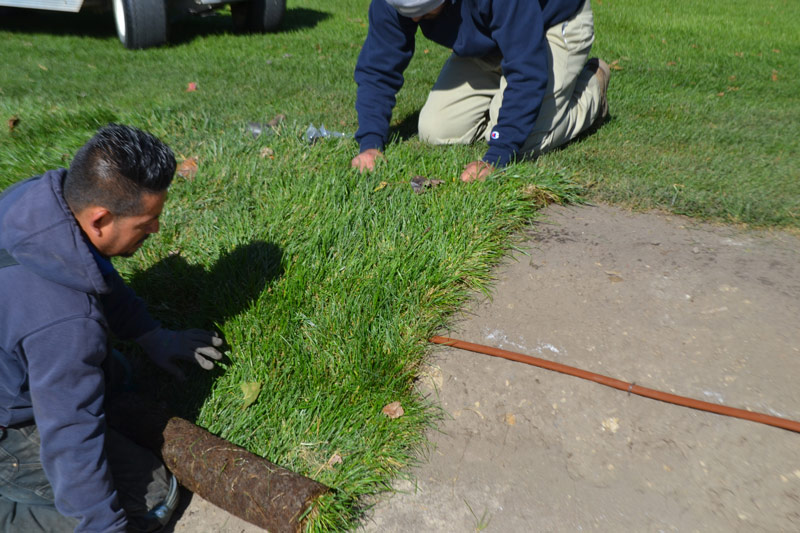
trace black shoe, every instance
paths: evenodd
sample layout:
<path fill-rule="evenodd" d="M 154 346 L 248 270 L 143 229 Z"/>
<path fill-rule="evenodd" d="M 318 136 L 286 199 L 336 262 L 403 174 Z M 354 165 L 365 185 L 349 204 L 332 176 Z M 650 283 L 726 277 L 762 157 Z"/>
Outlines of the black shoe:
<path fill-rule="evenodd" d="M 177 480 L 173 474 L 169 473 L 169 488 L 164 500 L 149 511 L 144 515 L 140 516 L 128 517 L 128 532 L 133 533 L 153 533 L 158 531 L 164 527 L 170 520 L 179 503 L 179 488 Z"/>

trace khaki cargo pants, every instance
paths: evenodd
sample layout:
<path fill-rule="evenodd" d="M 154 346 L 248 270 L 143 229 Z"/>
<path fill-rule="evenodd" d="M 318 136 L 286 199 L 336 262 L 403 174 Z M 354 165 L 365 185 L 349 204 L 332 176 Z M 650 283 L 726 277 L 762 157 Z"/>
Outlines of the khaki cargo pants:
<path fill-rule="evenodd" d="M 600 112 L 601 87 L 593 72 L 584 68 L 594 39 L 593 17 L 590 0 L 586 0 L 584 4 L 572 18 L 547 30 L 549 79 L 545 97 L 532 132 L 520 151 L 521 155 L 534 156 L 564 144 L 592 125 Z M 465 58 L 452 54 L 445 64 L 420 114 L 419 121 L 419 135 L 423 141 L 433 144 L 469 144 L 481 138 L 488 141 L 492 129 L 496 124 L 507 82 L 500 68 L 500 58 Z"/>

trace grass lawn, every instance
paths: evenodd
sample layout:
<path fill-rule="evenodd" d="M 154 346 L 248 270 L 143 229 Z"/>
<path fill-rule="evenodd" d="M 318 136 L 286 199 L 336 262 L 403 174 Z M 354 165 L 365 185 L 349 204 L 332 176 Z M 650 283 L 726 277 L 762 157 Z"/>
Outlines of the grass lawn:
<path fill-rule="evenodd" d="M 364 496 L 378 492 L 407 466 L 438 411 L 413 391 L 413 381 L 428 349 L 426 341 L 475 290 L 488 290 L 492 268 L 545 199 L 595 198 L 762 226 L 800 228 L 800 184 L 797 161 L 800 132 L 800 36 L 800 4 L 790 0 L 755 4 L 738 0 L 712 6 L 682 0 L 670 2 L 596 1 L 597 54 L 614 65 L 610 94 L 612 119 L 594 135 L 533 162 L 520 163 L 484 183 L 465 185 L 455 181 L 465 163 L 482 155 L 483 146 L 431 148 L 417 142 L 414 119 L 448 52 L 421 38 L 394 113 L 396 140 L 387 150 L 388 160 L 374 175 L 360 176 L 347 167 L 357 148 L 353 140 L 328 139 L 310 147 L 302 136 L 309 123 L 348 133 L 356 131 L 352 69 L 365 34 L 368 0 L 290 0 L 282 31 L 272 35 L 231 35 L 228 15 L 185 21 L 174 27 L 170 47 L 132 52 L 118 44 L 110 15 L 30 12 L 0 19 L 0 119 L 19 118 L 15 127 L 0 130 L 0 187 L 70 162 L 71 156 L 98 127 L 114 120 L 147 129 L 171 145 L 180 159 L 197 157 L 198 171 L 194 178 L 175 177 L 160 232 L 135 257 L 115 264 L 167 326 L 217 328 L 231 344 L 227 359 L 213 374 L 192 373 L 192 385 L 180 388 L 139 362 L 158 394 L 210 431 L 336 489 L 320 503 L 311 530 L 339 530 L 351 527 L 363 512 Z M 266 122 L 281 112 L 287 117 L 272 135 L 255 138 L 246 131 L 248 121 Z M 417 196 L 407 181 L 417 173 L 446 182 Z M 259 400 L 245 409 L 241 384 L 259 382 Z M 392 401 L 401 401 L 406 415 L 389 420 L 380 409 Z M 343 463 L 327 464 L 336 453 Z"/>

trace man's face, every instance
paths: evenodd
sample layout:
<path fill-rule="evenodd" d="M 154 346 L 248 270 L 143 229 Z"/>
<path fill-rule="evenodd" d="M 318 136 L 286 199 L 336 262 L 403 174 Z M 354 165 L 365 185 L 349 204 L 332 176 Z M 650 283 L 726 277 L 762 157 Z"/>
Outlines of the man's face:
<path fill-rule="evenodd" d="M 430 20 L 435 18 L 439 16 L 444 9 L 446 3 L 442 3 L 437 7 L 433 10 L 426 14 L 418 17 L 412 17 L 413 22 L 418 22 L 421 20 Z"/>
<path fill-rule="evenodd" d="M 143 193 L 141 197 L 141 207 L 140 214 L 129 216 L 114 216 L 105 230 L 100 242 L 94 243 L 99 252 L 108 257 L 118 256 L 129 257 L 136 252 L 150 235 L 159 231 L 159 219 L 168 193 L 164 191 L 159 193 Z"/>

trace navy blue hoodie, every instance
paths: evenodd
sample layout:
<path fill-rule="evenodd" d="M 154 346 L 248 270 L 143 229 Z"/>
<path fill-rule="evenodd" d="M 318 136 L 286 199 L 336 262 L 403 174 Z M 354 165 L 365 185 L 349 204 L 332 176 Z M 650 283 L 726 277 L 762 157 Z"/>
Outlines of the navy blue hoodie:
<path fill-rule="evenodd" d="M 445 8 L 437 18 L 416 22 L 401 15 L 384 0 L 372 0 L 369 11 L 369 25 L 367 37 L 358 59 L 354 76 L 358 87 L 356 103 L 359 125 L 356 135 L 361 151 L 372 148 L 382 149 L 387 141 L 390 121 L 396 95 L 404 83 L 403 73 L 414 54 L 417 27 L 429 39 L 453 50 L 454 54 L 463 57 L 481 57 L 491 54 L 502 55 L 501 68 L 507 82 L 497 124 L 483 160 L 499 167 L 505 166 L 517 153 L 533 129 L 545 93 L 548 80 L 548 53 L 546 39 L 547 29 L 573 16 L 585 0 L 445 0 Z"/>
<path fill-rule="evenodd" d="M 0 269 L 0 427 L 35 421 L 40 432 L 42 465 L 54 491 L 56 507 L 62 514 L 80 519 L 77 531 L 124 532 L 126 524 L 125 512 L 120 508 L 104 452 L 106 424 L 103 405 L 105 392 L 102 364 L 107 355 L 110 331 L 122 338 L 133 338 L 159 326 L 148 314 L 144 304 L 112 269 L 104 275 L 62 194 L 62 185 L 67 170 L 61 168 L 12 186 L 0 196 L 0 249 L 5 249 L 20 264 Z"/>

